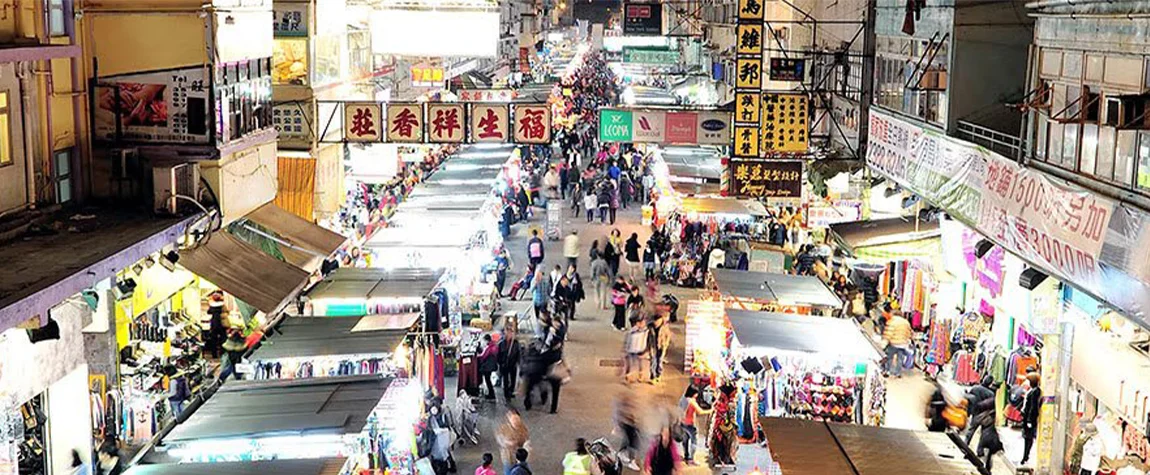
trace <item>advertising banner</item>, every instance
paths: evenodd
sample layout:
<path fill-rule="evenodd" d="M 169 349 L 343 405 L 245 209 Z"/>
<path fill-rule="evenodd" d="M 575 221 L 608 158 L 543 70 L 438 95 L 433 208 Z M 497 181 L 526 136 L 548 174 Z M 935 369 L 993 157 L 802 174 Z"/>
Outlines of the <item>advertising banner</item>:
<path fill-rule="evenodd" d="M 808 150 L 808 134 L 809 120 L 807 95 L 801 94 L 782 94 L 768 93 L 763 95 L 762 115 L 762 150 L 767 152 L 803 153 Z"/>
<path fill-rule="evenodd" d="M 632 111 L 618 110 L 600 109 L 600 116 L 599 139 L 602 142 L 633 142 L 632 131 Z"/>
<path fill-rule="evenodd" d="M 622 54 L 623 63 L 634 64 L 661 65 L 674 65 L 678 63 L 680 59 L 678 50 L 656 49 L 636 47 L 623 47 Z"/>
<path fill-rule="evenodd" d="M 503 105 L 477 105 L 472 106 L 470 121 L 471 127 L 472 141 L 476 143 L 496 143 L 507 142 L 510 135 L 509 130 L 509 115 L 507 107 Z"/>
<path fill-rule="evenodd" d="M 428 104 L 428 141 L 436 143 L 461 143 L 464 139 L 464 117 L 465 113 L 463 104 Z"/>
<path fill-rule="evenodd" d="M 631 3 L 629 2 L 624 4 L 624 12 L 623 31 L 624 35 L 645 36 L 658 36 L 662 35 L 662 3 Z"/>
<path fill-rule="evenodd" d="M 1129 257 L 1147 255 L 1137 247 L 1147 242 L 1146 213 L 1122 205 L 1029 168 L 1023 168 L 1013 161 L 983 148 L 910 123 L 875 109 L 871 114 L 867 162 L 872 168 L 936 205 L 1025 260 L 1040 266 L 1044 271 L 1104 299 L 1131 317 L 1146 320 L 1145 311 L 1150 303 L 1150 288 L 1142 259 Z"/>
<path fill-rule="evenodd" d="M 396 104 L 387 104 L 387 129 L 386 136 L 389 142 L 400 143 L 419 143 L 423 141 L 423 120 L 422 107 L 418 104 Z"/>
<path fill-rule="evenodd" d="M 640 110 L 600 109 L 600 117 L 599 140 L 603 142 L 656 143 L 702 145 L 729 145 L 731 141 L 731 116 L 728 112 L 709 111 Z"/>
<path fill-rule="evenodd" d="M 308 9 L 309 3 L 295 3 L 273 2 L 273 34 L 277 37 L 307 37 L 309 22 Z"/>
<path fill-rule="evenodd" d="M 209 87 L 206 70 L 200 67 L 157 72 L 125 75 L 100 79 L 95 92 L 97 96 L 93 124 L 99 138 L 111 140 L 117 139 L 117 124 L 120 125 L 122 139 L 131 141 L 165 143 L 207 143 L 209 139 Z"/>
<path fill-rule="evenodd" d="M 531 144 L 549 144 L 551 140 L 551 108 L 547 105 L 535 105 L 515 104 L 514 109 L 514 137 L 516 143 Z"/>
<path fill-rule="evenodd" d="M 661 111 L 645 111 L 637 110 L 632 112 L 632 117 L 633 123 L 631 128 L 633 135 L 632 142 L 661 143 L 665 141 L 665 112 Z"/>
<path fill-rule="evenodd" d="M 459 100 L 463 102 L 493 102 L 506 103 L 518 98 L 518 91 L 510 89 L 461 89 L 455 92 Z"/>
<path fill-rule="evenodd" d="M 444 70 L 442 67 L 423 66 L 411 66 L 411 83 L 413 87 L 442 87 L 445 81 Z"/>
<path fill-rule="evenodd" d="M 344 139 L 349 142 L 378 142 L 382 136 L 380 123 L 381 107 L 379 103 L 346 103 L 344 111 L 344 121 L 347 125 L 344 129 Z"/>
<path fill-rule="evenodd" d="M 756 160 L 732 159 L 727 162 L 730 169 L 730 186 L 729 195 L 742 198 L 788 199 L 798 201 L 802 199 L 802 174 L 805 161 L 798 160 Z"/>
<path fill-rule="evenodd" d="M 828 227 L 833 224 L 857 221 L 861 219 L 862 215 L 862 202 L 859 200 L 836 200 L 828 202 L 811 203 L 807 210 L 807 225 L 810 227 Z"/>

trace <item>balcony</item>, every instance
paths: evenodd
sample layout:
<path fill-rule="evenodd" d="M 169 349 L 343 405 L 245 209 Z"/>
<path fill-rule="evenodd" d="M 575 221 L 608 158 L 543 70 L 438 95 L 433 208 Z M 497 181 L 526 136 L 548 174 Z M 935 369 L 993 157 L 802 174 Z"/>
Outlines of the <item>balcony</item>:
<path fill-rule="evenodd" d="M 1017 161 L 1021 156 L 1023 145 L 1022 139 L 1016 135 L 1004 133 L 997 130 L 964 120 L 958 120 L 955 132 L 956 137 L 979 145 L 999 154 Z"/>

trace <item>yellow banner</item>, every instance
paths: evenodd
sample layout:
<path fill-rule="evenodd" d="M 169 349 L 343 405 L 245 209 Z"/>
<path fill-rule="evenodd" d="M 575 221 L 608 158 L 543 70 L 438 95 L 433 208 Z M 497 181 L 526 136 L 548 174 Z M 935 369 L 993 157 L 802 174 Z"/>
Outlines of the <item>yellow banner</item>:
<path fill-rule="evenodd" d="M 808 151 L 809 145 L 809 130 L 808 97 L 803 94 L 781 94 L 769 93 L 763 95 L 762 116 L 762 147 L 764 151 L 775 152 L 799 153 Z"/>
<path fill-rule="evenodd" d="M 764 20 L 765 8 L 762 0 L 739 0 L 738 4 L 739 8 L 738 15 L 738 20 Z"/>
<path fill-rule="evenodd" d="M 737 27 L 737 54 L 741 54 L 753 55 L 761 57 L 763 50 L 763 24 L 739 24 Z"/>
<path fill-rule="evenodd" d="M 757 93 L 736 92 L 736 101 L 735 122 L 740 123 L 759 123 L 760 119 L 760 114 L 761 94 Z"/>
<path fill-rule="evenodd" d="M 737 157 L 756 158 L 760 157 L 759 128 L 752 126 L 736 126 L 734 129 L 734 146 L 733 155 Z"/>
<path fill-rule="evenodd" d="M 738 58 L 736 64 L 736 88 L 760 90 L 762 82 L 762 59 Z"/>

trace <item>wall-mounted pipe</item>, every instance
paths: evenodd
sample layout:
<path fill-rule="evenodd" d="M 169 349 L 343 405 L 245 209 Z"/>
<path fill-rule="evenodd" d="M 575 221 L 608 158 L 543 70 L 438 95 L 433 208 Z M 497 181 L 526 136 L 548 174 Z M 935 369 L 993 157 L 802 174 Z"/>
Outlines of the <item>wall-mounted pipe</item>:
<path fill-rule="evenodd" d="M 1058 18 L 1081 19 L 1132 19 L 1150 18 L 1150 13 L 1136 13 L 1114 14 L 1088 13 L 1071 13 L 1031 13 L 1027 15 L 1036 18 Z"/>
<path fill-rule="evenodd" d="M 1090 4 L 1108 3 L 1114 3 L 1115 0 L 1041 0 L 1039 1 L 1030 2 L 1024 5 L 1028 9 L 1038 9 L 1051 7 L 1074 6 Z"/>

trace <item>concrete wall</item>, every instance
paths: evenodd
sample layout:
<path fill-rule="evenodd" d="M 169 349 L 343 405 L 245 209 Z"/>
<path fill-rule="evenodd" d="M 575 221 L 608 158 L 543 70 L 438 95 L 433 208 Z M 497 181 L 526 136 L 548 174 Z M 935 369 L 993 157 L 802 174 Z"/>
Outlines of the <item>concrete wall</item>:
<path fill-rule="evenodd" d="M 12 161 L 11 165 L 0 167 L 0 188 L 0 213 L 22 207 L 30 202 L 30 194 L 29 171 L 35 168 L 35 155 L 26 146 L 25 124 L 30 122 L 20 119 L 25 110 L 21 94 L 29 95 L 31 101 L 37 101 L 36 91 L 21 88 L 20 81 L 16 76 L 16 65 L 12 63 L 0 64 L 0 91 L 7 93 L 9 111 L 8 122 Z"/>
<path fill-rule="evenodd" d="M 201 162 L 202 175 L 218 195 L 225 225 L 253 211 L 260 206 L 274 200 L 277 189 L 277 164 L 276 145 L 274 141 L 263 143 L 229 155 L 217 161 Z"/>

